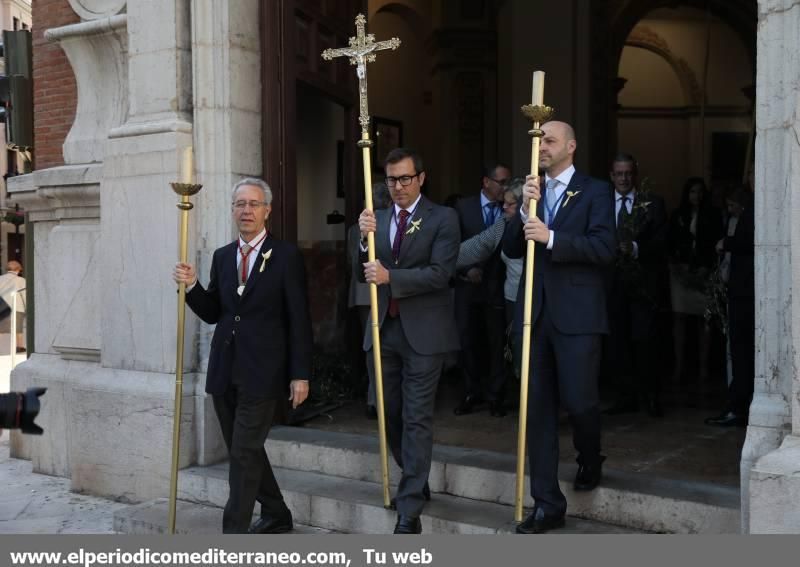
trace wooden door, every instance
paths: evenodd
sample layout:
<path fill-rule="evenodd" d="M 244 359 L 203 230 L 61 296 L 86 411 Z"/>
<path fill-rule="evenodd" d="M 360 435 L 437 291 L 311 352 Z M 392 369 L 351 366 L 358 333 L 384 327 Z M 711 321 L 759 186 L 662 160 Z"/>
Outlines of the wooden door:
<path fill-rule="evenodd" d="M 296 146 L 296 92 L 298 80 L 308 84 L 345 108 L 346 127 L 343 176 L 345 188 L 359 187 L 356 172 L 355 161 L 358 156 L 355 146 L 358 130 L 356 118 L 358 110 L 356 83 L 353 69 L 344 58 L 329 63 L 322 60 L 321 53 L 325 48 L 345 46 L 349 37 L 355 33 L 354 21 L 358 11 L 366 9 L 365 0 L 263 0 L 261 4 L 263 106 L 262 104 L 264 177 L 273 187 L 275 201 L 271 230 L 280 238 L 291 241 L 297 241 Z M 348 220 L 354 219 L 361 200 L 359 191 L 347 190 L 346 195 Z"/>

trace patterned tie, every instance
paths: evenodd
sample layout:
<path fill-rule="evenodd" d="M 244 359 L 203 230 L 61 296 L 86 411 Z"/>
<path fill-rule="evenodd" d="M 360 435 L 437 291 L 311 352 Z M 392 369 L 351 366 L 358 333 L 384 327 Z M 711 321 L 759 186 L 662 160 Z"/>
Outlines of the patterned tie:
<path fill-rule="evenodd" d="M 249 244 L 245 244 L 241 246 L 241 253 L 242 257 L 241 266 L 241 271 L 239 275 L 239 285 L 245 285 L 249 275 L 249 255 L 253 248 Z"/>
<path fill-rule="evenodd" d="M 629 216 L 627 205 L 629 198 L 628 196 L 623 196 L 619 199 L 621 202 L 621 204 L 619 212 L 617 216 L 617 229 L 621 228 L 624 224 L 625 218 Z"/>
<path fill-rule="evenodd" d="M 484 215 L 484 223 L 486 228 L 490 227 L 496 222 L 497 218 L 498 203 L 494 202 L 489 202 L 484 205 L 485 210 Z"/>
<path fill-rule="evenodd" d="M 392 257 L 395 264 L 397 264 L 399 260 L 400 250 L 405 233 L 408 220 L 410 216 L 409 212 L 405 210 L 401 210 L 399 214 L 399 219 L 397 223 L 397 230 L 393 241 L 392 250 Z M 390 297 L 389 310 L 388 315 L 393 318 L 399 316 L 399 305 L 396 299 Z"/>

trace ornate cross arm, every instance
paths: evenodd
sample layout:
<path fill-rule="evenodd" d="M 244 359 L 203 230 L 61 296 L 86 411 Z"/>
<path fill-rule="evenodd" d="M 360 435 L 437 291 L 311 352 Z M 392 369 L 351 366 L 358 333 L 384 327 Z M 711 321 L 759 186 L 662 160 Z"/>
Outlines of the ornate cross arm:
<path fill-rule="evenodd" d="M 359 122 L 362 128 L 362 133 L 368 132 L 370 119 L 368 105 L 367 69 L 367 64 L 376 61 L 376 51 L 389 50 L 396 50 L 402 42 L 397 38 L 384 41 L 376 42 L 373 34 L 366 34 L 365 28 L 366 24 L 366 19 L 362 13 L 356 17 L 357 36 L 349 38 L 349 48 L 326 49 L 322 54 L 323 59 L 328 61 L 340 57 L 348 57 L 351 64 L 357 67 L 357 75 L 359 82 L 360 115 Z"/>

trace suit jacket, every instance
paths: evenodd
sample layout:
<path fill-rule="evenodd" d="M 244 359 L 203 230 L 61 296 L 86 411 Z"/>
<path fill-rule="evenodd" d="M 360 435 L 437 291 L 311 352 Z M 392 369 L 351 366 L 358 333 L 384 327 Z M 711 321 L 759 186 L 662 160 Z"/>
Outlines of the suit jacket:
<path fill-rule="evenodd" d="M 211 345 L 206 382 L 206 392 L 213 395 L 222 395 L 234 376 L 240 377 L 242 390 L 255 396 L 279 399 L 288 395 L 288 384 L 291 379 L 311 379 L 312 337 L 311 322 L 308 305 L 305 269 L 302 256 L 296 246 L 270 237 L 264 240 L 259 253 L 251 261 L 255 262 L 241 297 L 237 294 L 238 281 L 237 266 L 238 242 L 234 242 L 214 251 L 208 289 L 204 289 L 198 282 L 186 296 L 187 304 L 204 322 L 216 325 Z M 262 255 L 271 249 L 272 253 L 261 273 Z"/>
<path fill-rule="evenodd" d="M 437 205 L 423 196 L 413 215 L 409 220 L 397 263 L 393 261 L 389 237 L 390 225 L 393 221 L 394 207 L 376 211 L 377 231 L 375 235 L 376 257 L 390 272 L 390 284 L 378 286 L 379 318 L 381 327 L 387 315 L 390 296 L 398 300 L 399 316 L 404 333 L 411 347 L 416 353 L 424 355 L 440 354 L 457 350 L 459 346 L 453 310 L 452 293 L 449 283 L 454 274 L 460 239 L 457 215 L 452 209 Z M 368 324 L 364 339 L 364 350 L 372 349 L 372 329 Z M 367 262 L 367 252 L 361 252 L 361 261 Z M 414 229 L 413 222 L 418 222 L 418 229 Z"/>
<path fill-rule="evenodd" d="M 617 226 L 618 239 L 636 241 L 639 255 L 635 258 L 617 253 L 617 263 L 611 274 L 611 279 L 615 288 L 624 287 L 625 295 L 633 295 L 654 310 L 665 299 L 667 290 L 665 286 L 668 281 L 667 260 L 667 239 L 668 223 L 664 201 L 661 197 L 654 195 L 644 197 L 637 191 L 629 218 L 624 226 Z M 612 199 L 616 200 L 616 193 L 612 190 Z"/>
<path fill-rule="evenodd" d="M 498 246 L 489 259 L 479 265 L 483 272 L 482 283 L 476 284 L 459 279 L 456 282 L 457 293 L 469 302 L 489 303 L 494 305 L 503 306 L 505 302 L 504 296 L 505 266 L 501 258 L 501 247 Z M 455 208 L 458 215 L 462 241 L 471 238 L 487 229 L 484 220 L 480 194 L 458 200 Z M 459 271 L 466 272 L 471 266 Z"/>
<path fill-rule="evenodd" d="M 728 297 L 736 297 L 751 298 L 755 296 L 754 289 L 754 214 L 752 206 L 745 209 L 738 220 L 734 235 L 723 240 L 724 252 L 731 252 L 730 268 L 728 284 Z"/>
<path fill-rule="evenodd" d="M 533 323 L 540 317 L 544 300 L 555 327 L 563 334 L 604 334 L 608 332 L 608 321 L 605 288 L 605 268 L 613 262 L 616 256 L 616 240 L 613 215 L 614 209 L 609 184 L 575 171 L 567 190 L 576 194 L 562 203 L 550 227 L 555 233 L 553 250 L 547 250 L 546 244 L 535 244 Z M 526 245 L 520 214 L 510 221 L 504 237 L 503 250 L 509 258 L 525 257 Z M 523 272 L 516 303 L 515 332 L 521 333 L 524 303 L 525 276 Z M 544 219 L 543 199 L 538 202 L 537 217 Z"/>

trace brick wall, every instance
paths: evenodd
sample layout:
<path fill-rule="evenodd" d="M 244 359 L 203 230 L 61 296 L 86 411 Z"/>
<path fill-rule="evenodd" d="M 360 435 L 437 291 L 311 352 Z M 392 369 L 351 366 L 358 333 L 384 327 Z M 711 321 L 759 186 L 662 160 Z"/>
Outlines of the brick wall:
<path fill-rule="evenodd" d="M 74 120 L 77 101 L 77 90 L 75 78 L 71 67 L 63 51 L 58 45 L 45 40 L 44 33 L 47 29 L 81 21 L 79 17 L 72 9 L 67 0 L 32 0 L 33 82 L 34 86 L 34 169 L 43 169 L 64 164 L 62 146 Z"/>

